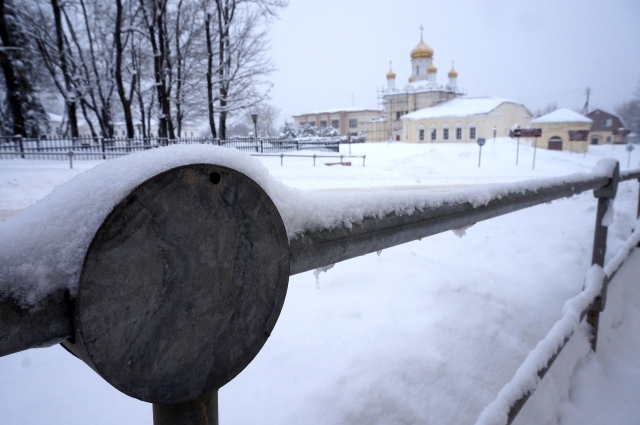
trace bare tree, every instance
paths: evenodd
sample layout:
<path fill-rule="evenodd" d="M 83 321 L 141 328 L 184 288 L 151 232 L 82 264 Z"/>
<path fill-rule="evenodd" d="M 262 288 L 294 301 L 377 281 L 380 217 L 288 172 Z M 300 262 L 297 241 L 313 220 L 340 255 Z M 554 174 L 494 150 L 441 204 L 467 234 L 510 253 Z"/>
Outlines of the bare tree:
<path fill-rule="evenodd" d="M 114 63 L 113 37 L 110 28 L 114 13 L 111 3 L 91 0 L 77 0 L 81 10 L 62 8 L 67 30 L 73 43 L 69 47 L 73 61 L 70 62 L 76 77 L 76 87 L 83 114 L 93 136 L 97 135 L 91 118 L 88 113 L 87 108 L 91 110 L 98 121 L 102 134 L 108 137 L 113 136 L 113 100 L 115 89 L 115 84 L 113 71 Z"/>
<path fill-rule="evenodd" d="M 204 76 L 207 70 L 205 63 L 202 59 L 206 50 L 205 45 L 207 41 L 202 39 L 206 32 L 205 25 L 206 19 L 199 4 L 192 0 L 179 0 L 173 20 L 174 25 L 169 29 L 173 31 L 174 45 L 174 58 L 172 62 L 175 66 L 174 99 L 176 133 L 179 138 L 182 134 L 182 127 L 185 122 L 206 115 L 206 110 L 204 106 L 206 102 L 204 94 L 205 82 Z"/>
<path fill-rule="evenodd" d="M 625 127 L 636 135 L 636 137 L 640 137 L 640 81 L 635 92 L 634 98 L 617 106 L 615 110 L 624 123 Z"/>
<path fill-rule="evenodd" d="M 275 69 L 272 62 L 265 56 L 268 46 L 266 28 L 264 24 L 276 15 L 277 10 L 288 3 L 284 0 L 215 0 L 216 8 L 218 39 L 218 105 L 219 121 L 218 130 L 220 138 L 226 138 L 226 127 L 228 115 L 236 111 L 241 111 L 263 102 L 268 96 L 271 85 L 263 79 Z"/>
<path fill-rule="evenodd" d="M 167 4 L 168 0 L 140 0 L 141 9 L 148 32 L 153 54 L 154 74 L 155 83 L 157 94 L 157 100 L 160 108 L 159 115 L 159 123 L 158 136 L 164 138 L 168 137 L 174 140 L 175 136 L 171 114 L 170 92 L 171 88 L 170 84 L 172 71 L 170 59 L 169 42 L 167 35 L 166 19 L 167 17 Z"/>
<path fill-rule="evenodd" d="M 246 125 L 253 131 L 254 130 L 254 126 L 251 115 L 255 113 L 258 115 L 257 126 L 258 134 L 255 136 L 272 137 L 276 135 L 276 131 L 275 126 L 281 111 L 279 108 L 269 104 L 264 103 L 262 104 L 256 105 L 243 114 L 243 118 L 242 122 Z"/>
<path fill-rule="evenodd" d="M 52 10 L 54 19 L 56 55 L 50 55 L 57 60 L 52 61 L 51 69 L 54 77 L 56 73 L 52 64 L 60 68 L 64 85 L 60 84 L 61 93 L 65 99 L 66 110 L 72 137 L 79 137 L 77 114 L 77 99 L 78 89 L 72 72 L 70 63 L 71 59 L 67 40 L 64 32 L 62 18 L 62 8 L 57 0 L 50 0 Z M 43 46 L 42 51 L 48 50 Z"/>
<path fill-rule="evenodd" d="M 542 108 L 537 109 L 533 114 L 533 117 L 536 118 L 546 115 L 558 109 L 556 101 L 548 104 Z"/>
<path fill-rule="evenodd" d="M 23 29 L 23 18 L 18 12 L 18 8 L 12 0 L 0 0 L 0 64 L 3 73 L 8 113 L 1 113 L 0 129 L 12 135 L 20 135 L 24 137 L 38 137 L 41 127 L 47 126 L 47 116 L 39 99 L 35 82 L 37 66 L 34 62 L 32 44 Z"/>
<path fill-rule="evenodd" d="M 133 36 L 133 32 L 127 31 L 123 37 L 123 33 L 122 28 L 125 17 L 125 9 L 124 11 L 122 0 L 116 0 L 116 10 L 114 34 L 115 61 L 114 72 L 114 76 L 118 94 L 121 104 L 128 138 L 133 138 L 135 134 L 132 111 L 132 102 L 138 76 L 136 70 L 135 63 L 132 63 L 133 71 L 129 71 L 129 86 L 126 90 L 124 82 L 123 71 L 126 54 L 125 50 L 128 46 L 130 40 Z"/>

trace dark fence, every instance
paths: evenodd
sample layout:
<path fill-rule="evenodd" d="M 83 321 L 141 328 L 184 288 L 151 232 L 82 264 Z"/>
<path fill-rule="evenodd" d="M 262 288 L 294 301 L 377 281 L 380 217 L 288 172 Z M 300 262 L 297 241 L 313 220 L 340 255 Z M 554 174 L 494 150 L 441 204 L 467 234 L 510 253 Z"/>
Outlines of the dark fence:
<path fill-rule="evenodd" d="M 108 159 L 113 157 L 175 144 L 209 144 L 233 148 L 243 151 L 255 153 L 275 153 L 306 150 L 320 151 L 339 152 L 340 139 L 336 138 L 305 140 L 266 138 L 237 138 L 224 140 L 208 137 L 195 137 L 175 139 L 157 138 L 131 138 L 117 137 L 113 138 L 93 137 L 63 138 L 40 138 L 0 137 L 0 159 L 22 158 L 27 159 L 54 160 L 67 160 L 69 152 L 73 152 L 74 160 L 95 160 Z"/>

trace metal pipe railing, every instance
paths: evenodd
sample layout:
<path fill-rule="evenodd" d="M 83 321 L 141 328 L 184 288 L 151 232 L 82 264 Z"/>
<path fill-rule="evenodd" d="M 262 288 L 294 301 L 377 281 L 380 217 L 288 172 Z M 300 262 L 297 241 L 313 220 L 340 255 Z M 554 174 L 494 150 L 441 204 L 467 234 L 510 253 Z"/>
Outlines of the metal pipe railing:
<path fill-rule="evenodd" d="M 307 232 L 290 241 L 291 275 L 297 274 L 377 251 L 436 234 L 474 224 L 478 222 L 537 205 L 603 187 L 609 184 L 610 177 L 594 176 L 580 181 L 553 185 L 533 190 L 522 191 L 517 184 L 503 186 L 509 193 L 497 195 L 485 205 L 476 207 L 469 202 L 446 204 L 438 208 L 416 211 L 411 215 L 401 215 L 391 214 L 382 218 L 366 217 L 361 223 L 355 224 L 350 228 L 342 227 L 326 230 Z"/>

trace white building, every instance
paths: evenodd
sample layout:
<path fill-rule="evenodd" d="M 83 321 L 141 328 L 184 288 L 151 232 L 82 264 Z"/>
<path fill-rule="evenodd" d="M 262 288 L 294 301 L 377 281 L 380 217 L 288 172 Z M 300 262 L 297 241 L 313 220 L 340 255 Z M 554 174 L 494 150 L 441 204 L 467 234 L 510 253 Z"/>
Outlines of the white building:
<path fill-rule="evenodd" d="M 508 136 L 511 130 L 520 127 L 524 128 L 528 126 L 532 117 L 531 112 L 523 105 L 506 99 L 492 98 L 470 98 L 466 99 L 453 99 L 435 106 L 424 108 L 401 117 L 402 124 L 402 133 L 401 140 L 407 142 L 455 143 L 470 142 L 476 142 L 478 138 L 490 139 L 494 136 L 501 137 Z"/>

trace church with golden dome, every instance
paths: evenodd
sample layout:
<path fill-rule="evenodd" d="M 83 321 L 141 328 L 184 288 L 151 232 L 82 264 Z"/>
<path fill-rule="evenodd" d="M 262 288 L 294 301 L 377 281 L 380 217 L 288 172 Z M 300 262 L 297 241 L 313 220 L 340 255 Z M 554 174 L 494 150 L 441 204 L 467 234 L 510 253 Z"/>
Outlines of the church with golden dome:
<path fill-rule="evenodd" d="M 394 140 L 400 140 L 403 127 L 402 116 L 421 109 L 438 105 L 449 100 L 461 97 L 464 93 L 459 89 L 457 84 L 458 74 L 451 61 L 451 68 L 447 75 L 447 83 L 439 83 L 437 77 L 438 69 L 434 62 L 434 50 L 423 41 L 423 27 L 421 26 L 420 41 L 410 53 L 411 63 L 411 75 L 405 84 L 397 83 L 396 75 L 391 65 L 386 77 L 387 84 L 384 90 L 380 93 L 383 109 L 383 116 L 375 123 L 369 123 L 362 129 L 367 135 L 367 139 L 371 141 Z"/>

